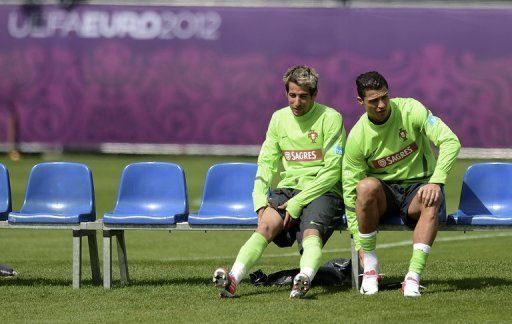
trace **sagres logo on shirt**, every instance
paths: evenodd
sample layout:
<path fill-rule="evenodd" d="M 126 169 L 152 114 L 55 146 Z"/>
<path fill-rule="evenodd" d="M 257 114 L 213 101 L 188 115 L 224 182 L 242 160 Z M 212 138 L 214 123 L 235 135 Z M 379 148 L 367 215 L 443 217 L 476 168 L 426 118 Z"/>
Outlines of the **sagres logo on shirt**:
<path fill-rule="evenodd" d="M 318 149 L 316 150 L 284 150 L 282 151 L 283 155 L 287 161 L 297 161 L 295 162 L 310 161 L 321 160 L 323 156 L 322 151 L 323 150 Z"/>
<path fill-rule="evenodd" d="M 376 160 L 372 161 L 372 163 L 373 167 L 377 169 L 384 168 L 402 160 L 406 158 L 416 151 L 417 151 L 418 147 L 416 143 L 412 143 L 399 151 L 388 156 L 380 158 Z"/>

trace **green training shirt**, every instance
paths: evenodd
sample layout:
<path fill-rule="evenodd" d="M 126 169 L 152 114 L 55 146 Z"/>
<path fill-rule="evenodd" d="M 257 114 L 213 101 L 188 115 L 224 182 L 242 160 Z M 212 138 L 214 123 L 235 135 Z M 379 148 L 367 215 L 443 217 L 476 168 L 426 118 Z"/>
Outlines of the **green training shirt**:
<path fill-rule="evenodd" d="M 357 219 L 355 214 L 356 186 L 361 179 L 368 177 L 374 177 L 390 183 L 401 184 L 405 186 L 414 183 L 433 183 L 444 184 L 448 174 L 454 163 L 460 148 L 460 144 L 456 135 L 439 118 L 435 116 L 417 100 L 410 98 L 395 98 L 390 100 L 390 117 L 384 124 L 378 125 L 371 122 L 366 113 L 361 117 L 350 132 L 347 140 L 345 154 L 343 160 L 343 192 L 349 229 L 356 239 L 356 247 L 359 248 Z M 439 148 L 439 155 L 437 161 L 431 148 L 430 141 Z"/>
<path fill-rule="evenodd" d="M 267 131 L 266 138 L 261 148 L 258 160 L 258 168 L 253 191 L 253 203 L 256 211 L 267 205 L 268 191 L 272 183 L 272 179 L 278 170 L 279 161 L 282 162 L 284 171 L 280 173 L 281 179 L 278 185 L 279 188 L 291 188 L 301 190 L 301 192 L 289 200 L 286 209 L 292 217 L 299 218 L 303 208 L 316 198 L 327 192 L 333 192 L 342 197 L 341 178 L 341 167 L 346 135 L 341 114 L 333 109 L 315 102 L 313 106 L 304 116 L 295 116 L 289 107 L 282 108 L 273 114 Z"/>

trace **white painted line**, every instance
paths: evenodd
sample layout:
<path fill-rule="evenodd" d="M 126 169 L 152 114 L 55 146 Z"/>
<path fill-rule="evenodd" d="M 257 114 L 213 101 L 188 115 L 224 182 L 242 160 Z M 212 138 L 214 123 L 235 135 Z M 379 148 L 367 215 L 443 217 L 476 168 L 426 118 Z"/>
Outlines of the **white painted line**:
<path fill-rule="evenodd" d="M 507 237 L 512 236 L 512 232 L 505 233 L 496 233 L 486 234 L 467 236 L 461 236 L 441 238 L 437 238 L 434 242 L 440 242 L 463 241 L 468 240 L 492 238 L 501 237 Z M 229 255 L 225 256 L 202 256 L 166 258 L 161 261 L 168 261 L 172 262 L 179 261 L 190 261 L 213 260 L 234 259 L 237 255 Z M 379 244 L 378 243 L 377 250 L 388 249 L 397 247 L 406 246 L 412 245 L 412 240 L 406 240 L 391 243 Z M 299 256 L 298 251 L 289 253 L 269 254 L 264 254 L 262 258 L 279 258 L 284 257 Z M 352 250 L 349 248 L 341 248 L 337 249 L 327 249 L 323 250 L 323 253 L 330 253 L 349 252 Z"/>

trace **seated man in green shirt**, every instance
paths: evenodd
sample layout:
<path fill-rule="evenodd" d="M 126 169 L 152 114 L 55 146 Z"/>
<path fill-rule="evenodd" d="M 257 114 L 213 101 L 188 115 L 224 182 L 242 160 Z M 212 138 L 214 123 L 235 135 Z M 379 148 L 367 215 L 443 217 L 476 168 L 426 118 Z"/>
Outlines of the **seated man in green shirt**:
<path fill-rule="evenodd" d="M 460 150 L 460 144 L 457 137 L 442 121 L 416 100 L 411 98 L 389 98 L 388 85 L 384 77 L 377 72 L 372 71 L 359 76 L 356 81 L 359 102 L 366 111 L 351 130 L 346 143 L 346 150 L 343 160 L 343 188 L 348 226 L 355 239 L 356 249 L 362 249 L 364 272 L 360 293 L 370 295 L 378 292 L 379 266 L 376 254 L 376 237 L 379 221 L 391 215 L 400 215 L 404 223 L 413 229 L 413 252 L 408 272 L 402 284 L 403 296 L 414 297 L 420 296 L 419 288 L 420 276 L 425 266 L 426 260 L 437 233 L 439 214 L 445 212 L 445 202 L 442 188 Z M 439 155 L 437 161 L 431 148 L 431 142 L 439 148 Z"/>
<path fill-rule="evenodd" d="M 309 289 L 311 282 L 321 263 L 321 249 L 333 232 L 336 223 L 340 223 L 343 210 L 341 179 L 341 164 L 346 136 L 341 115 L 336 110 L 315 102 L 317 93 L 318 75 L 314 69 L 306 66 L 294 66 L 287 71 L 283 78 L 289 106 L 278 110 L 272 116 L 258 159 L 258 168 L 254 184 L 253 196 L 254 208 L 258 215 L 258 226 L 255 232 L 241 248 L 230 271 L 224 268 L 219 268 L 214 272 L 213 281 L 220 293 L 220 297 L 233 297 L 240 282 L 247 271 L 257 263 L 268 244 L 272 241 L 281 247 L 293 245 L 295 239 L 301 243 L 303 251 L 300 263 L 300 273 L 294 278 L 290 298 L 302 298 Z M 281 161 L 284 171 L 280 173 L 281 180 L 275 190 L 268 195 L 271 183 Z"/>

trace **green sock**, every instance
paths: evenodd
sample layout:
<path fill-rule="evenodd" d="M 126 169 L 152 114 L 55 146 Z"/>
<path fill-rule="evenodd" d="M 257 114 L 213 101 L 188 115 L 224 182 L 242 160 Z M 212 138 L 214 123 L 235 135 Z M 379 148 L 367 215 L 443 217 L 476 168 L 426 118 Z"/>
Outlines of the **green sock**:
<path fill-rule="evenodd" d="M 429 254 L 420 249 L 415 249 L 414 248 L 412 257 L 410 261 L 409 271 L 415 272 L 419 275 L 422 275 L 421 274 L 424 269 L 427 259 L 428 255 Z"/>
<path fill-rule="evenodd" d="M 364 272 L 368 272 L 374 270 L 378 272 L 379 267 L 375 249 L 376 249 L 377 233 L 375 230 L 374 232 L 368 233 L 362 234 L 364 233 L 359 233 L 361 247 L 364 252 L 363 265 Z"/>
<path fill-rule="evenodd" d="M 375 232 L 367 233 L 368 234 L 359 233 L 359 238 L 362 249 L 366 252 L 374 251 L 376 249 L 377 233 L 377 232 L 373 231 Z"/>
<path fill-rule="evenodd" d="M 268 245 L 268 243 L 264 236 L 257 232 L 252 234 L 252 235 L 241 248 L 238 254 L 233 266 L 231 270 L 232 275 L 236 278 L 237 282 L 240 282 L 244 274 L 255 265 L 260 258 L 263 252 Z"/>
<path fill-rule="evenodd" d="M 318 236 L 312 235 L 305 238 L 302 243 L 303 248 L 303 252 L 302 256 L 300 260 L 300 272 L 306 274 L 312 280 L 320 266 L 321 259 L 322 253 L 322 239 Z"/>

